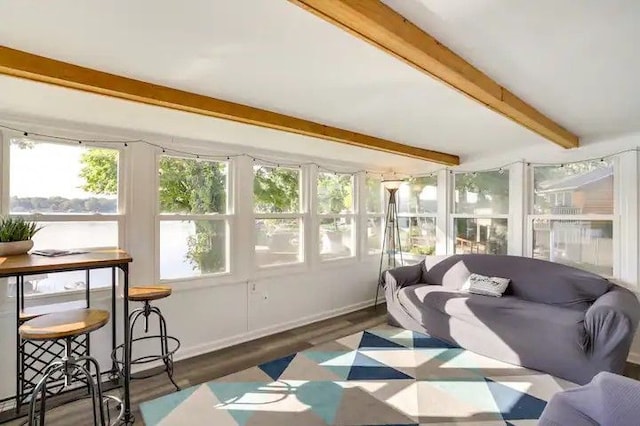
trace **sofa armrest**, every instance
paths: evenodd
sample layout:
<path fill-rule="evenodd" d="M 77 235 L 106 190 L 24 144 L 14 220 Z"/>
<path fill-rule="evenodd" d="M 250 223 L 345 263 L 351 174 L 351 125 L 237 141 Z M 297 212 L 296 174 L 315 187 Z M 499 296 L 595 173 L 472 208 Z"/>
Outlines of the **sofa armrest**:
<path fill-rule="evenodd" d="M 400 267 L 388 270 L 383 273 L 383 285 L 386 290 L 392 290 L 394 291 L 406 286 L 417 284 L 420 282 L 422 275 L 422 262 L 414 265 Z"/>
<path fill-rule="evenodd" d="M 614 284 L 610 291 L 599 297 L 586 312 L 584 324 L 589 338 L 589 346 L 588 351 L 591 355 L 604 359 L 609 358 L 619 369 L 623 367 L 640 318 L 640 304 L 636 296 L 630 291 Z"/>

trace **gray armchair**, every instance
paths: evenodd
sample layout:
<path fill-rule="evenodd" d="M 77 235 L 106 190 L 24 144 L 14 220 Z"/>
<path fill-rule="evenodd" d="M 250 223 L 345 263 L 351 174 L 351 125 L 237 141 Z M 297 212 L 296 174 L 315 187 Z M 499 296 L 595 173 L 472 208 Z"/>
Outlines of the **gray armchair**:
<path fill-rule="evenodd" d="M 538 426 L 635 426 L 640 424 L 640 382 L 629 378 L 606 372 L 602 372 L 596 375 L 590 383 L 584 386 L 560 392 L 554 395 L 545 408 L 538 422 Z"/>

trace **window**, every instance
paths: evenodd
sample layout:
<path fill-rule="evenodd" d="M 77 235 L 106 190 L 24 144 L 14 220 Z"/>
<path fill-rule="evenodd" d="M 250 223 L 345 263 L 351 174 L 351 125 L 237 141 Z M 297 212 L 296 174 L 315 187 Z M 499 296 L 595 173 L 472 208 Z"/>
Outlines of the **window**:
<path fill-rule="evenodd" d="M 473 173 L 454 173 L 454 207 L 453 220 L 455 240 L 454 253 L 507 254 L 507 243 L 509 200 L 509 174 L 507 170 L 498 170 Z"/>
<path fill-rule="evenodd" d="M 606 276 L 613 276 L 613 236 L 614 204 L 613 199 L 614 169 L 612 161 L 589 161 L 556 166 L 533 166 L 533 178 L 532 207 L 528 222 L 531 245 L 530 250 L 531 256 L 577 267 Z"/>
<path fill-rule="evenodd" d="M 437 176 L 424 176 L 410 178 L 401 185 L 397 192 L 396 199 L 398 210 L 398 225 L 400 233 L 400 242 L 402 250 L 404 264 L 410 264 L 419 262 L 427 255 L 435 254 L 436 238 L 437 192 Z"/>
<path fill-rule="evenodd" d="M 6 213 L 36 221 L 43 228 L 33 237 L 35 249 L 111 248 L 119 246 L 119 229 L 123 226 L 124 217 L 119 201 L 120 187 L 119 170 L 120 150 L 93 146 L 60 143 L 25 137 L 9 139 L 9 204 Z M 25 294 L 54 293 L 87 288 L 85 271 L 35 275 L 26 280 Z M 111 285 L 111 272 L 107 270 L 93 270 L 90 277 L 92 288 Z M 9 294 L 15 294 L 15 288 L 10 285 Z"/>
<path fill-rule="evenodd" d="M 319 228 L 320 256 L 322 260 L 345 258 L 355 256 L 355 233 L 354 194 L 354 177 L 350 174 L 338 174 L 320 172 L 317 178 L 317 210 L 319 221 Z"/>
<path fill-rule="evenodd" d="M 366 242 L 367 254 L 381 254 L 382 239 L 384 232 L 383 226 L 384 220 L 384 190 L 380 179 L 375 177 L 365 176 L 366 196 L 367 230 Z"/>
<path fill-rule="evenodd" d="M 254 165 L 254 174 L 253 193 L 256 236 L 255 248 L 256 262 L 259 267 L 299 263 L 304 261 L 303 226 L 303 216 L 301 206 L 301 196 L 300 192 L 301 172 L 300 168 L 295 169 L 262 165 Z"/>
<path fill-rule="evenodd" d="M 228 186 L 229 164 L 225 162 L 206 161 L 165 156 L 161 156 L 159 162 L 159 183 L 160 279 L 173 279 L 228 272 L 229 268 L 229 221 L 231 217 L 228 213 L 229 195 Z"/>

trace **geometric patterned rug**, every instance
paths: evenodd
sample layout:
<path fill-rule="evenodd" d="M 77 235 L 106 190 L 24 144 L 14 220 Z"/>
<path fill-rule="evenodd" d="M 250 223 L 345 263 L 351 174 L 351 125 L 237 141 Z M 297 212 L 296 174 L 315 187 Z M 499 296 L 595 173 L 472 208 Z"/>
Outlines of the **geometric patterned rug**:
<path fill-rule="evenodd" d="M 547 402 L 555 392 L 577 386 L 570 382 L 542 373 L 491 359 L 457 347 L 426 335 L 384 325 L 254 367 L 141 404 L 141 409 L 146 425 L 177 426 L 189 425 L 244 426 L 408 425 L 535 425 Z"/>

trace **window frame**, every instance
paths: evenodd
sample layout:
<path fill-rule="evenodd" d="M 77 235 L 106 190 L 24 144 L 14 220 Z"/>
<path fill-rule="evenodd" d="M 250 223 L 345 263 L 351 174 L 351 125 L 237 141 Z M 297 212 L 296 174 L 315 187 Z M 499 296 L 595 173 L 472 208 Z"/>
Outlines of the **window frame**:
<path fill-rule="evenodd" d="M 126 247 L 127 195 L 126 167 L 127 161 L 126 149 L 124 144 L 88 142 L 79 137 L 78 139 L 81 143 L 35 135 L 25 136 L 18 132 L 9 130 L 1 130 L 0 135 L 0 162 L 2 166 L 0 190 L 0 216 L 9 217 L 21 217 L 28 221 L 58 223 L 81 222 L 117 222 L 117 247 L 107 246 L 76 247 L 78 248 L 103 249 Z M 71 214 L 57 213 L 11 213 L 10 209 L 11 201 L 11 153 L 11 140 L 25 137 L 35 142 L 72 147 L 110 149 L 118 152 L 118 180 L 117 213 L 75 213 Z M 25 295 L 28 299 L 34 300 L 59 297 L 65 295 L 84 293 L 85 289 L 76 289 L 45 293 Z M 99 287 L 92 286 L 89 290 L 93 292 L 110 291 L 110 285 Z M 5 298 L 10 299 L 14 298 L 5 294 Z"/>
<path fill-rule="evenodd" d="M 620 260 L 618 255 L 620 242 L 618 229 L 620 225 L 619 215 L 617 214 L 618 206 L 616 198 L 619 170 L 619 157 L 612 158 L 613 178 L 613 188 L 612 213 L 608 214 L 540 214 L 533 213 L 535 206 L 535 167 L 558 167 L 562 165 L 558 164 L 529 164 L 526 171 L 527 175 L 527 192 L 528 196 L 527 200 L 526 219 L 525 256 L 533 258 L 534 254 L 534 224 L 536 220 L 561 221 L 611 222 L 612 228 L 612 261 L 612 275 L 603 275 L 604 278 L 613 279 L 619 275 L 619 268 Z M 566 192 L 562 192 L 564 201 L 566 196 Z M 582 162 L 587 162 L 590 160 L 586 160 Z M 582 161 L 578 161 L 574 163 L 579 163 Z"/>
<path fill-rule="evenodd" d="M 373 175 L 365 174 L 362 186 L 363 187 L 361 208 L 362 214 L 362 219 L 364 222 L 363 228 L 361 233 L 363 242 L 361 249 L 362 257 L 380 257 L 382 253 L 382 245 L 385 231 L 386 209 L 388 202 L 388 194 L 382 183 L 383 179 L 384 178 Z M 380 212 L 369 212 L 368 209 L 369 194 L 367 180 L 372 179 L 378 181 L 380 193 Z M 378 249 L 370 253 L 368 241 L 368 225 L 370 220 L 377 220 L 379 219 L 381 223 L 380 232 L 381 232 Z"/>
<path fill-rule="evenodd" d="M 308 264 L 306 245 L 307 241 L 306 234 L 306 228 L 308 225 L 307 215 L 308 210 L 307 193 L 305 184 L 307 172 L 305 168 L 292 166 L 282 166 L 257 162 L 254 162 L 251 167 L 252 180 L 251 181 L 252 194 L 251 211 L 254 229 L 252 233 L 252 237 L 254 252 L 254 268 L 258 271 L 270 271 L 287 268 L 298 268 Z M 257 213 L 255 207 L 255 194 L 253 191 L 255 179 L 255 166 L 262 167 L 268 167 L 276 169 L 281 168 L 298 172 L 298 212 L 274 213 Z M 258 265 L 257 255 L 255 255 L 255 250 L 258 235 L 255 231 L 255 225 L 257 221 L 263 219 L 272 219 L 276 220 L 297 219 L 299 223 L 299 229 L 300 243 L 298 249 L 299 260 L 292 262 L 262 265 Z"/>
<path fill-rule="evenodd" d="M 450 248 L 449 252 L 452 254 L 464 254 L 462 253 L 456 253 L 457 242 L 456 223 L 456 219 L 503 219 L 507 221 L 507 236 L 506 240 L 507 244 L 505 255 L 510 252 L 510 248 L 509 235 L 511 231 L 511 218 L 510 213 L 512 208 L 511 203 L 511 181 L 512 177 L 510 169 L 502 169 L 485 170 L 471 173 L 496 172 L 502 172 L 507 175 L 507 184 L 509 189 L 509 193 L 507 203 L 507 212 L 498 214 L 482 214 L 456 213 L 456 175 L 462 175 L 469 174 L 469 172 L 461 172 L 451 171 L 451 177 L 450 181 L 451 189 L 451 212 L 449 222 L 451 231 Z"/>
<path fill-rule="evenodd" d="M 160 152 L 156 152 L 155 159 L 155 205 L 155 233 L 156 237 L 155 252 L 155 274 L 157 282 L 171 284 L 169 283 L 196 281 L 211 278 L 231 277 L 234 273 L 234 263 L 232 257 L 234 250 L 234 240 L 231 235 L 235 227 L 236 214 L 234 210 L 235 202 L 235 188 L 236 162 L 231 158 L 224 160 L 205 158 L 201 159 L 190 156 Z M 160 161 L 164 157 L 187 160 L 202 161 L 227 164 L 226 203 L 226 213 L 193 214 L 181 213 L 162 213 L 161 210 L 159 193 L 160 189 Z M 173 221 L 198 221 L 196 220 L 223 222 L 225 226 L 225 270 L 221 272 L 209 272 L 196 275 L 167 278 L 161 278 L 161 223 Z"/>
<path fill-rule="evenodd" d="M 338 172 L 332 172 L 316 170 L 314 182 L 314 203 L 313 214 L 315 217 L 315 224 L 314 228 L 315 234 L 315 241 L 319 244 L 313 249 L 320 265 L 348 263 L 352 263 L 358 260 L 360 256 L 361 250 L 359 246 L 360 236 L 358 220 L 361 202 L 360 187 L 358 173 Z M 352 196 L 352 208 L 350 213 L 319 213 L 319 193 L 318 188 L 320 174 L 346 175 L 351 176 Z M 346 219 L 351 221 L 351 237 L 352 253 L 348 256 L 331 257 L 327 258 L 322 255 L 320 244 L 321 238 L 321 222 L 325 219 L 334 219 L 332 220 Z"/>
<path fill-rule="evenodd" d="M 437 176 L 434 176 L 432 172 L 428 174 L 411 176 L 415 178 L 423 178 L 427 177 L 435 179 L 436 195 L 436 208 L 434 212 L 424 213 L 412 212 L 402 213 L 398 208 L 398 219 L 407 219 L 410 221 L 415 218 L 419 221 L 421 219 L 433 219 L 436 229 L 434 236 L 435 245 L 433 255 L 436 255 L 437 244 L 438 211 L 441 201 L 438 197 L 439 193 L 438 188 L 439 184 Z M 403 264 L 408 265 L 407 260 L 409 256 L 414 256 L 423 258 L 427 255 L 412 255 L 406 248 L 402 248 Z M 402 185 L 410 185 L 410 182 L 403 182 Z M 399 194 L 396 194 L 397 200 L 398 201 Z"/>

